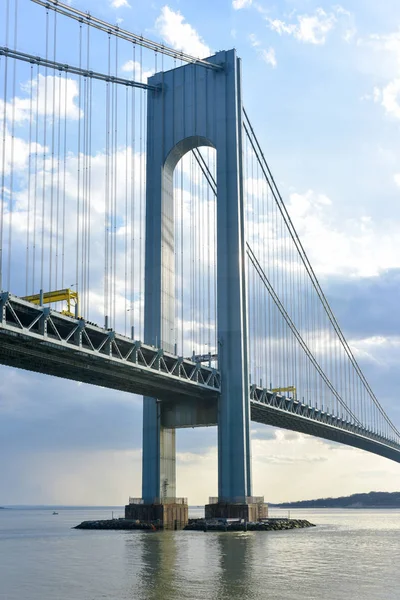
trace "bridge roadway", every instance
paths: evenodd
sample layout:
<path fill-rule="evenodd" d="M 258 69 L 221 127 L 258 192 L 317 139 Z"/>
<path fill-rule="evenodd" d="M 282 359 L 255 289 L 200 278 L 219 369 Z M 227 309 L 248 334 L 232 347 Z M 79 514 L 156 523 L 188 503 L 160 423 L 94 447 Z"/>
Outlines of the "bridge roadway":
<path fill-rule="evenodd" d="M 82 319 L 76 319 L 46 307 L 38 306 L 6 292 L 0 292 L 0 364 L 133 393 L 154 397 L 166 402 L 194 399 L 216 404 L 221 388 L 221 377 L 217 369 L 164 351 L 158 348 L 135 341 Z M 400 445 L 394 441 L 360 425 L 330 414 L 291 398 L 252 385 L 250 391 L 251 419 L 256 422 L 296 431 L 359 448 L 385 457 L 400 463 Z M 216 420 L 207 425 L 217 425 Z"/>

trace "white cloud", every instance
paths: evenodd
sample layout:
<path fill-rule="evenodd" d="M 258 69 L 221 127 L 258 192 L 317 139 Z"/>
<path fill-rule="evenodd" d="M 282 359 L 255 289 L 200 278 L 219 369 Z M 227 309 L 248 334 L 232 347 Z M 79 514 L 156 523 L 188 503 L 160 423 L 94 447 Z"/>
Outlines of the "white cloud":
<path fill-rule="evenodd" d="M 383 50 L 394 54 L 398 61 L 400 62 L 400 31 L 396 31 L 396 32 L 388 34 L 383 35 L 379 34 L 373 34 L 366 40 L 359 40 L 360 45 L 366 43 L 371 46 L 377 50 Z"/>
<path fill-rule="evenodd" d="M 132 77 L 134 81 L 138 81 L 143 83 L 147 83 L 147 79 L 154 74 L 154 69 L 144 69 L 141 64 L 137 61 L 130 60 L 125 63 L 121 66 L 121 71 L 125 73 L 129 73 Z"/>
<path fill-rule="evenodd" d="M 396 184 L 400 187 L 400 172 L 399 174 L 395 174 L 394 176 L 394 180 Z"/>
<path fill-rule="evenodd" d="M 1 481 L 6 481 L 8 491 L 5 504 L 22 503 L 26 497 L 34 504 L 91 505 L 96 498 L 96 503 L 107 505 L 120 505 L 128 500 L 129 496 L 140 495 L 141 467 L 141 452 L 137 450 L 125 451 L 89 451 L 80 450 L 60 451 L 55 447 L 52 452 L 27 452 L 12 456 L 12 463 L 14 470 L 5 464 L 0 467 Z"/>
<path fill-rule="evenodd" d="M 185 23 L 185 18 L 179 11 L 175 12 L 167 5 L 161 8 L 161 13 L 157 19 L 155 25 L 158 32 L 165 41 L 175 49 L 195 56 L 199 58 L 203 58 L 212 54 L 211 50 L 205 43 L 198 33 L 189 23 Z"/>
<path fill-rule="evenodd" d="M 104 288 L 113 289 L 115 280 L 115 321 L 110 324 L 122 333 L 128 333 L 127 325 L 133 321 L 137 338 L 142 337 L 143 294 L 138 295 L 143 276 L 143 268 L 140 275 L 139 260 L 132 261 L 143 249 L 143 221 L 139 218 L 145 214 L 140 207 L 144 200 L 143 190 L 145 185 L 144 158 L 140 153 L 133 154 L 131 148 L 121 145 L 108 155 L 102 148 L 93 153 L 90 160 L 90 261 L 86 265 L 90 275 L 90 295 L 80 288 L 82 315 L 102 325 L 105 314 L 111 315 L 104 306 Z M 75 273 L 75 264 L 77 231 L 74 227 L 67 227 L 64 238 L 61 212 L 50 208 L 56 200 L 58 189 L 63 190 L 63 162 L 65 166 L 65 198 L 70 223 L 77 223 L 77 196 L 79 171 L 85 163 L 85 156 L 81 153 L 79 158 L 68 140 L 66 159 L 61 161 L 59 172 L 57 158 L 52 165 L 51 138 L 47 148 L 25 141 L 20 137 L 14 135 L 14 158 L 12 162 L 12 140 L 10 132 L 6 129 L 5 144 L 0 144 L 0 172 L 3 164 L 2 153 L 5 149 L 4 232 L 12 225 L 12 241 L 11 254 L 16 262 L 17 248 L 28 247 L 30 267 L 34 261 L 37 268 L 41 253 L 36 251 L 34 260 L 32 231 L 34 223 L 36 231 L 43 232 L 44 248 L 44 271 L 48 289 L 61 281 L 55 279 L 55 268 L 58 268 L 58 278 L 65 266 L 65 276 L 62 286 L 76 282 Z M 115 180 L 119 182 L 115 192 L 115 205 L 119 216 L 113 230 L 108 228 L 109 247 L 107 251 L 103 242 L 105 233 L 104 227 L 106 214 L 110 218 L 108 201 L 110 190 L 107 186 L 107 171 L 111 164 L 114 171 Z M 210 327 L 210 336 L 205 322 L 191 318 L 190 327 L 185 323 L 186 311 L 182 323 L 177 323 L 177 328 L 184 333 L 184 354 L 189 356 L 193 349 L 193 332 L 205 331 L 205 339 L 214 340 L 214 332 Z M 29 278 L 29 290 L 25 291 L 26 284 L 20 274 L 25 271 L 25 258 L 19 258 L 22 269 L 12 269 L 10 288 L 15 294 L 24 295 L 38 288 L 40 269 L 35 268 L 35 279 Z M 132 225 L 128 215 L 128 222 L 124 218 L 127 198 L 134 198 L 135 208 L 133 234 L 134 253 L 125 253 L 124 241 L 131 239 Z M 111 240 L 115 240 L 116 258 L 114 275 L 104 278 L 104 266 L 106 254 L 114 244 Z M 190 223 L 195 205 L 188 191 L 185 174 L 184 185 L 184 213 L 185 223 Z M 134 295 L 130 291 L 130 283 L 126 289 L 124 270 L 125 266 L 129 274 L 132 267 L 134 271 Z M 65 256 L 59 252 L 55 260 L 54 255 L 56 240 L 60 243 L 63 238 L 65 242 Z M 11 194 L 7 189 L 10 185 L 7 179 L 13 165 L 14 177 L 11 212 Z M 186 248 L 190 247 L 190 227 L 185 228 L 184 244 Z M 209 257 L 206 253 L 199 253 L 199 270 Z M 209 222 L 210 212 L 204 205 L 203 222 Z M 187 178 L 191 173 L 191 157 L 187 154 Z M 51 242 L 53 251 L 52 274 L 50 277 L 50 252 Z M 46 207 L 44 220 L 40 208 L 42 201 Z M 210 246 L 213 257 L 213 239 L 211 235 Z M 213 154 L 211 150 L 204 153 L 206 158 L 211 152 L 211 163 Z M 82 217 L 83 205 L 81 200 L 79 210 Z M 29 155 L 32 160 L 29 179 Z M 180 216 L 178 210 L 177 223 L 178 228 Z M 36 210 L 33 202 L 36 197 L 37 203 Z M 142 177 L 142 187 L 140 187 L 140 172 Z M 37 177 L 32 175 L 37 169 Z M 124 142 L 125 136 L 119 138 Z"/>
<path fill-rule="evenodd" d="M 396 485 L 393 476 L 398 468 L 396 464 L 384 458 L 346 446 L 327 443 L 317 438 L 310 436 L 272 428 L 257 423 L 257 434 L 272 432 L 268 439 L 262 439 L 252 436 L 252 459 L 253 493 L 257 495 L 264 495 L 267 502 L 278 502 L 332 496 L 345 495 L 362 491 L 367 492 L 375 486 L 387 490 L 395 491 Z M 210 447 L 199 453 L 177 453 L 177 495 L 189 497 L 189 503 L 200 504 L 208 502 L 208 496 L 217 495 L 217 452 L 215 447 Z M 331 478 L 324 477 L 328 468 Z"/>
<path fill-rule="evenodd" d="M 252 46 L 256 48 L 260 46 L 261 44 L 256 35 L 257 34 L 252 33 L 249 35 L 249 39 Z"/>
<path fill-rule="evenodd" d="M 130 5 L 127 0 L 111 0 L 111 2 L 110 4 L 112 8 L 130 7 Z"/>
<path fill-rule="evenodd" d="M 261 47 L 261 43 L 255 33 L 250 33 L 249 38 L 250 42 L 253 48 L 255 48 L 259 57 L 267 64 L 275 68 L 277 67 L 277 63 L 276 56 L 274 48 L 270 47 L 267 49 Z"/>
<path fill-rule="evenodd" d="M 349 343 L 352 348 L 352 350 L 357 359 L 365 359 L 383 366 L 387 365 L 390 362 L 395 365 L 399 365 L 399 356 L 400 340 L 394 336 L 394 337 L 389 338 L 382 336 L 374 336 L 361 339 L 350 340 Z"/>
<path fill-rule="evenodd" d="M 343 34 L 343 38 L 347 43 L 351 42 L 354 38 L 357 32 L 357 29 L 354 27 L 350 27 L 345 30 Z"/>
<path fill-rule="evenodd" d="M 32 142 L 29 146 L 29 143 L 23 139 L 16 136 L 13 137 L 6 126 L 4 134 L 3 132 L 3 127 L 0 125 L 0 132 L 3 142 L 0 146 L 0 174 L 2 174 L 4 164 L 4 174 L 9 175 L 12 167 L 18 175 L 27 169 L 29 157 L 37 154 L 42 155 L 45 149 L 42 145 Z M 47 146 L 45 151 L 48 151 Z"/>
<path fill-rule="evenodd" d="M 40 73 L 38 79 L 21 85 L 21 90 L 26 93 L 24 98 L 16 96 L 13 102 L 8 102 L 6 107 L 8 120 L 14 118 L 15 122 L 29 121 L 31 118 L 35 118 L 36 114 L 41 117 L 46 116 L 52 119 L 53 107 L 56 115 L 60 114 L 63 119 L 65 115 L 69 119 L 77 120 L 83 116 L 83 112 L 81 111 L 76 103 L 79 93 L 78 84 L 76 80 L 59 76 L 43 76 Z M 4 107 L 4 102 L 0 99 L 0 112 L 3 113 Z M 32 114 L 31 111 L 31 102 L 30 95 L 32 91 Z"/>
<path fill-rule="evenodd" d="M 232 2 L 232 6 L 234 10 L 238 10 L 251 6 L 252 2 L 252 0 L 233 0 Z"/>
<path fill-rule="evenodd" d="M 342 6 L 340 5 L 338 5 L 334 7 L 337 14 L 340 15 L 344 15 L 350 17 L 352 16 L 350 11 L 349 11 Z"/>
<path fill-rule="evenodd" d="M 284 33 L 292 35 L 296 32 L 297 26 L 295 25 L 290 25 L 278 19 L 273 19 L 267 18 L 267 21 L 271 29 L 281 35 Z"/>
<path fill-rule="evenodd" d="M 370 47 L 379 55 L 378 68 L 380 77 L 385 76 L 389 80 L 384 86 L 375 86 L 373 93 L 373 98 L 374 102 L 380 104 L 385 110 L 388 115 L 396 119 L 400 119 L 400 31 L 385 35 L 373 34 L 367 39 L 359 39 L 357 43 L 360 46 L 365 45 Z"/>
<path fill-rule="evenodd" d="M 397 464 L 381 457 L 342 445 L 333 445 L 309 436 L 272 429 L 275 434 L 271 439 L 252 439 L 253 490 L 255 495 L 264 495 L 266 501 L 273 502 L 291 501 L 319 497 L 346 495 L 357 492 L 367 492 L 373 489 L 396 491 L 398 468 Z M 51 452 L 27 452 L 11 455 L 0 464 L 0 473 L 6 492 L 3 498 L 4 504 L 20 503 L 29 496 L 31 502 L 41 504 L 86 505 L 93 504 L 93 497 L 98 505 L 121 505 L 131 496 L 141 496 L 141 452 L 137 450 L 115 450 L 95 451 L 55 450 Z M 203 446 L 196 452 L 177 452 L 177 495 L 189 498 L 189 504 L 205 504 L 210 496 L 217 495 L 217 450 L 215 446 L 207 448 Z M 261 430 L 270 430 L 266 426 L 256 425 Z"/>
<path fill-rule="evenodd" d="M 337 19 L 334 13 L 327 13 L 321 8 L 317 8 L 314 15 L 297 15 L 297 23 L 285 23 L 284 21 L 277 19 L 266 18 L 268 24 L 271 29 L 281 35 L 284 34 L 291 35 L 296 39 L 305 43 L 309 43 L 317 45 L 325 44 L 327 35 L 335 26 Z"/>
<path fill-rule="evenodd" d="M 397 119 L 400 119 L 400 78 L 396 78 L 388 83 L 387 85 L 380 90 L 378 89 L 374 90 L 374 97 L 376 97 L 378 102 L 385 108 L 387 114 Z"/>
<path fill-rule="evenodd" d="M 124 250 L 125 234 L 129 240 L 133 231 L 134 243 L 134 254 L 142 250 L 141 240 L 143 223 L 139 219 L 138 199 L 142 196 L 138 176 L 134 182 L 137 211 L 133 225 L 123 217 L 126 198 L 131 192 L 131 172 L 140 173 L 145 161 L 139 153 L 133 153 L 131 148 L 120 146 L 110 158 L 108 163 L 106 152 L 98 152 L 91 157 L 91 180 L 90 237 L 91 257 L 87 267 L 90 273 L 90 294 L 81 296 L 82 310 L 86 317 L 100 324 L 104 323 L 104 274 L 103 265 L 105 260 L 104 233 L 105 216 L 110 214 L 105 199 L 107 165 L 113 164 L 119 184 L 116 191 L 115 204 L 120 217 L 113 233 L 108 236 L 115 240 L 116 255 L 115 290 L 116 321 L 111 325 L 124 334 L 127 309 L 131 311 L 127 320 L 138 324 L 143 297 L 139 297 L 140 279 L 139 268 L 135 269 L 133 302 L 129 291 L 125 289 L 125 254 Z M 21 138 L 14 137 L 14 173 L 13 209 L 10 213 L 10 201 L 6 196 L 4 204 L 4 232 L 12 223 L 12 236 L 13 244 L 11 250 L 13 261 L 17 261 L 16 250 L 25 246 L 29 227 L 32 232 L 33 222 L 37 231 L 43 231 L 44 265 L 47 280 L 50 266 L 50 244 L 53 239 L 53 285 L 56 263 L 60 275 L 63 258 L 60 252 L 56 261 L 54 257 L 56 231 L 60 246 L 62 235 L 65 243 L 65 281 L 68 285 L 76 281 L 72 258 L 76 253 L 77 230 L 67 226 L 63 237 L 61 211 L 51 211 L 50 207 L 52 191 L 63 186 L 63 172 L 58 172 L 57 159 L 54 164 L 48 147 L 45 160 L 43 147 L 37 146 L 37 177 L 28 178 L 29 151 L 33 160 L 32 171 L 35 166 L 36 144 L 30 145 Z M 65 200 L 68 207 L 68 222 L 73 223 L 77 222 L 78 156 L 71 152 L 67 152 L 65 164 Z M 14 269 L 11 284 L 13 291 L 24 296 L 25 284 L 19 274 L 24 268 L 20 262 L 21 269 Z M 11 166 L 11 136 L 7 132 L 5 150 L 5 175 L 9 175 Z M 40 210 L 34 207 L 34 197 L 44 200 L 46 208 L 44 221 Z M 33 265 L 32 234 L 29 246 L 30 265 Z M 32 292 L 39 284 L 36 278 L 34 282 L 29 282 Z M 0 145 L 0 178 L 2 162 L 2 145 Z M 85 158 L 81 153 L 80 161 L 81 167 Z M 82 217 L 82 201 L 78 214 Z M 40 256 L 36 252 L 36 264 Z"/>
<path fill-rule="evenodd" d="M 382 94 L 381 90 L 377 87 L 376 86 L 373 90 L 373 93 L 372 98 L 375 103 L 380 103 L 382 98 Z M 365 96 L 366 99 L 371 99 L 371 96 Z"/>
<path fill-rule="evenodd" d="M 278 67 L 277 66 L 277 62 L 276 58 L 275 51 L 271 46 L 268 50 L 264 49 L 261 50 L 260 55 L 263 61 L 268 64 L 274 68 Z"/>
<path fill-rule="evenodd" d="M 342 37 L 345 42 L 350 43 L 354 38 L 357 32 L 357 27 L 356 29 L 354 15 L 350 11 L 339 5 L 335 5 L 334 10 L 338 17 L 343 17 L 346 21 L 343 32 Z"/>
<path fill-rule="evenodd" d="M 378 224 L 374 223 L 367 214 L 357 219 L 348 219 L 335 222 L 331 201 L 325 194 L 319 194 L 312 190 L 302 193 L 291 193 L 287 208 L 315 271 L 319 274 L 336 274 L 359 277 L 374 276 L 386 269 L 395 268 L 400 268 L 400 235 L 399 226 L 396 222 L 388 220 Z"/>

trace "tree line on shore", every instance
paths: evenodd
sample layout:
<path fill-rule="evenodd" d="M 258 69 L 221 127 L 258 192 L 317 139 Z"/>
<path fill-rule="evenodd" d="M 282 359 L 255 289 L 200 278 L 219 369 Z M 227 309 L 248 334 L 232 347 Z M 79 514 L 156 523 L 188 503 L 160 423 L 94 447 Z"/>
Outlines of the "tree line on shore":
<path fill-rule="evenodd" d="M 269 506 L 284 508 L 400 508 L 400 492 L 370 492 L 368 493 L 360 493 L 342 497 L 332 498 L 324 498 L 292 502 L 288 502 L 277 504 L 270 503 Z"/>

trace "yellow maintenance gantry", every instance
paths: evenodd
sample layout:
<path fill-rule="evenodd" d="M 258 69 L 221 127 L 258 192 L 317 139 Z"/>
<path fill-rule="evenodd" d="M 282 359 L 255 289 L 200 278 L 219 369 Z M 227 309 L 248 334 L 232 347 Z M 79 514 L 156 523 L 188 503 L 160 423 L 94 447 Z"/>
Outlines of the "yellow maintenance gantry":
<path fill-rule="evenodd" d="M 62 310 L 60 313 L 72 317 L 79 318 L 79 293 L 68 288 L 59 290 L 47 292 L 41 292 L 38 294 L 23 297 L 22 299 L 37 305 L 41 305 L 46 304 L 66 301 L 67 305 L 66 310 Z"/>
<path fill-rule="evenodd" d="M 274 393 L 288 392 L 292 392 L 294 400 L 296 400 L 296 387 L 294 386 L 286 386 L 288 387 L 284 387 L 272 388 L 270 391 Z"/>

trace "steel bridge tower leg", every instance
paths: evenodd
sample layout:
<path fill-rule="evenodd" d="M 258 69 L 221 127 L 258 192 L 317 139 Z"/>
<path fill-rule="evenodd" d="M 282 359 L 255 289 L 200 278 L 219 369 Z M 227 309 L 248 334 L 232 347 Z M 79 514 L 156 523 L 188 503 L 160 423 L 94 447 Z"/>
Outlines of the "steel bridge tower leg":
<path fill-rule="evenodd" d="M 245 270 L 242 147 L 241 64 L 234 51 L 216 53 L 209 61 L 221 66 L 221 70 L 212 70 L 199 65 L 189 64 L 151 77 L 148 82 L 159 89 L 148 93 L 145 297 L 145 342 L 171 350 L 175 341 L 175 286 L 173 176 L 175 166 L 184 154 L 196 147 L 211 146 L 217 150 L 217 287 L 219 363 L 222 379 L 222 391 L 218 406 L 218 488 L 219 500 L 228 503 L 245 503 L 251 491 L 250 418 Z M 143 498 L 147 502 L 161 496 L 167 479 L 168 496 L 175 495 L 175 430 L 162 428 L 163 403 L 151 398 L 144 398 L 143 429 Z"/>

